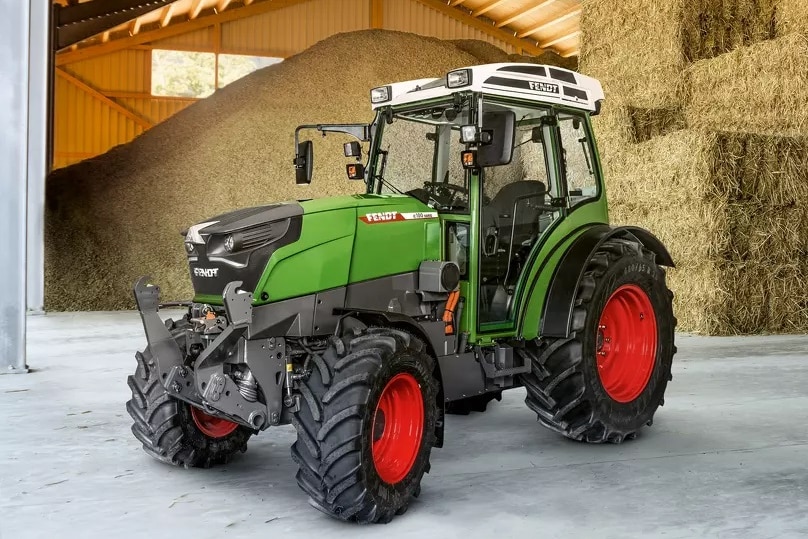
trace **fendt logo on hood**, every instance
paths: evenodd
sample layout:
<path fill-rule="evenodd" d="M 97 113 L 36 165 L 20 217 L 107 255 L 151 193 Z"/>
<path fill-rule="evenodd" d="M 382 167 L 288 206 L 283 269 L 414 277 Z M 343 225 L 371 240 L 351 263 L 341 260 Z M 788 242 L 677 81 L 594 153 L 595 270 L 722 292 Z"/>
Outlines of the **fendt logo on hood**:
<path fill-rule="evenodd" d="M 219 269 L 217 268 L 194 268 L 194 276 L 198 277 L 213 278 L 217 277 Z"/>
<path fill-rule="evenodd" d="M 439 217 L 437 212 L 413 212 L 405 213 L 394 211 L 389 212 L 379 212 L 369 213 L 359 217 L 360 220 L 367 224 L 385 223 L 392 222 L 412 220 L 434 219 Z"/>

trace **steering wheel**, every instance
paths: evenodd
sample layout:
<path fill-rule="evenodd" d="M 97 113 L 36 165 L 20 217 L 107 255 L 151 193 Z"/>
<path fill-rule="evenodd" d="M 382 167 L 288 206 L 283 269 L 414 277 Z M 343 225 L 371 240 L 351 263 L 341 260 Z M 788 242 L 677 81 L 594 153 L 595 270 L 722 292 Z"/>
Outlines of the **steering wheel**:
<path fill-rule="evenodd" d="M 458 198 L 461 203 L 464 198 L 467 202 L 469 193 L 468 189 L 448 182 L 424 182 L 424 188 L 433 200 L 445 207 L 453 207 Z"/>

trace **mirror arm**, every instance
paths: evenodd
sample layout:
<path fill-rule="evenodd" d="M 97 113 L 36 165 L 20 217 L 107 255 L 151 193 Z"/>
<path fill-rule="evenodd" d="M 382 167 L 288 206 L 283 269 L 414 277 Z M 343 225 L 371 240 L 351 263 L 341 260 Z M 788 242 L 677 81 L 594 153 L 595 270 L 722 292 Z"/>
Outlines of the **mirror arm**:
<path fill-rule="evenodd" d="M 370 141 L 371 126 L 368 124 L 309 124 L 298 126 L 295 131 L 295 143 L 297 146 L 299 131 L 306 129 L 314 129 L 324 134 L 329 132 L 344 133 L 354 137 L 363 142 Z"/>

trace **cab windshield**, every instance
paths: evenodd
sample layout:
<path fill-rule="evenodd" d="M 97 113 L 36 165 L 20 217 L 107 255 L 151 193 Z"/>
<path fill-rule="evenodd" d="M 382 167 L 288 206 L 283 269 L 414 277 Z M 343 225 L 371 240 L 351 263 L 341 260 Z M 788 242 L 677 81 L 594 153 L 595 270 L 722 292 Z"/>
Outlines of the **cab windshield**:
<path fill-rule="evenodd" d="M 389 122 L 383 122 L 383 133 L 377 157 L 375 192 L 384 194 L 399 193 L 413 196 L 435 208 L 445 211 L 467 212 L 469 205 L 469 176 L 461 164 L 460 154 L 466 146 L 460 142 L 460 126 L 473 123 L 467 99 L 464 105 L 457 105 L 450 102 L 402 112 L 394 112 Z"/>

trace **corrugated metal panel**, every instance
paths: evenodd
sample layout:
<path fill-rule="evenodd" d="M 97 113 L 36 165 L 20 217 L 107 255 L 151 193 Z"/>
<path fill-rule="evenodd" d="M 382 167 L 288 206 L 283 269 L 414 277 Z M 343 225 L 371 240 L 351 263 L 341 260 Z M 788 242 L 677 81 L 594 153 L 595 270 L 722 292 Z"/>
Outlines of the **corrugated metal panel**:
<path fill-rule="evenodd" d="M 131 120 L 62 78 L 57 78 L 55 88 L 54 117 L 54 142 L 55 152 L 54 167 L 64 166 L 105 152 L 116 145 L 126 142 L 142 132 L 141 128 Z"/>
<path fill-rule="evenodd" d="M 100 91 L 150 92 L 150 57 L 151 51 L 139 49 L 128 49 L 87 60 L 73 63 L 67 66 L 69 72 Z"/>
<path fill-rule="evenodd" d="M 367 29 L 370 21 L 369 4 L 368 0 L 315 0 L 253 17 L 222 24 L 222 48 L 227 51 L 246 52 L 259 52 L 269 56 L 287 57 L 302 51 L 317 42 L 336 33 Z"/>
<path fill-rule="evenodd" d="M 474 28 L 468 26 L 429 7 L 414 0 L 384 0 L 383 8 L 384 22 L 385 29 L 409 32 L 441 39 L 476 39 L 488 42 L 510 53 L 514 53 L 515 49 L 508 44 Z"/>
<path fill-rule="evenodd" d="M 162 122 L 195 102 L 196 100 L 190 99 L 186 100 L 153 98 L 149 99 L 135 98 L 118 99 L 123 106 L 137 113 L 137 114 L 155 124 Z"/>
<path fill-rule="evenodd" d="M 182 34 L 165 39 L 153 42 L 151 45 L 156 48 L 163 48 L 170 49 L 174 48 L 200 50 L 212 50 L 213 46 L 213 28 L 206 28 L 196 31 Z"/>

